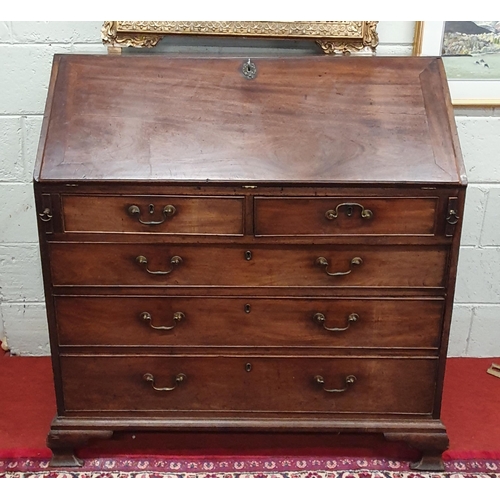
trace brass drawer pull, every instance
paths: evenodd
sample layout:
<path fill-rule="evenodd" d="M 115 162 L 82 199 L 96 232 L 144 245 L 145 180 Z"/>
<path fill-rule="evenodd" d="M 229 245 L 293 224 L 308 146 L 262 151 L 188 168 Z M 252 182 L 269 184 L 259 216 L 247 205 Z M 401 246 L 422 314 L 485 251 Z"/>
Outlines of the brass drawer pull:
<path fill-rule="evenodd" d="M 313 319 L 315 322 L 323 326 L 324 329 L 333 332 L 341 332 L 347 330 L 351 325 L 351 323 L 358 321 L 359 317 L 358 313 L 352 313 L 348 316 L 347 321 L 348 323 L 346 327 L 340 328 L 330 328 L 325 325 L 326 320 L 326 316 L 324 314 L 317 312 L 319 313 L 314 314 Z"/>
<path fill-rule="evenodd" d="M 339 389 L 328 389 L 324 387 L 325 382 L 323 377 L 319 375 L 314 376 L 314 380 L 318 385 L 322 386 L 323 390 L 330 393 L 341 393 L 347 391 L 347 389 L 355 383 L 357 379 L 354 375 L 348 375 L 345 380 L 345 384 L 343 388 Z"/>
<path fill-rule="evenodd" d="M 173 205 L 167 205 L 163 208 L 162 212 L 162 216 L 163 216 L 162 220 L 156 221 L 144 221 L 140 218 L 141 214 L 140 208 L 136 205 L 129 205 L 128 210 L 129 216 L 136 217 L 139 222 L 144 225 L 158 225 L 163 223 L 170 217 L 174 216 L 177 210 Z M 149 211 L 152 213 L 152 210 Z"/>
<path fill-rule="evenodd" d="M 174 313 L 173 318 L 174 324 L 171 326 L 154 326 L 152 323 L 152 315 L 148 312 L 141 312 L 140 317 L 143 321 L 148 322 L 150 327 L 156 330 L 170 330 L 174 329 L 176 325 L 184 319 L 185 319 L 185 314 L 182 312 L 178 312 Z"/>
<path fill-rule="evenodd" d="M 350 274 L 352 271 L 352 266 L 358 266 L 364 263 L 361 257 L 355 257 L 351 259 L 350 264 L 351 269 L 347 271 L 343 272 L 336 272 L 332 273 L 328 271 L 329 262 L 326 258 L 322 257 L 318 257 L 316 260 L 316 265 L 325 267 L 325 271 L 327 275 L 332 276 L 342 276 Z"/>
<path fill-rule="evenodd" d="M 371 210 L 365 208 L 361 205 L 357 203 L 342 203 L 338 205 L 334 210 L 329 210 L 325 213 L 325 217 L 329 220 L 332 220 L 337 218 L 339 214 L 339 208 L 346 207 L 345 213 L 347 217 L 351 217 L 353 214 L 353 207 L 357 207 L 361 208 L 361 217 L 364 219 L 368 219 L 372 218 L 373 214 Z"/>
<path fill-rule="evenodd" d="M 187 378 L 186 374 L 180 373 L 175 377 L 175 386 L 171 387 L 156 387 L 155 385 L 155 381 L 154 376 L 150 373 L 145 373 L 143 376 L 143 380 L 147 382 L 150 382 L 153 389 L 157 391 L 171 391 L 177 388 L 181 382 L 185 381 Z"/>
<path fill-rule="evenodd" d="M 172 266 L 170 270 L 166 271 L 152 271 L 147 268 L 148 262 L 147 258 L 141 255 L 136 257 L 136 262 L 140 265 L 144 266 L 146 270 L 149 274 L 158 275 L 168 275 L 174 270 L 176 266 L 180 265 L 183 261 L 180 256 L 174 256 L 169 260 Z"/>

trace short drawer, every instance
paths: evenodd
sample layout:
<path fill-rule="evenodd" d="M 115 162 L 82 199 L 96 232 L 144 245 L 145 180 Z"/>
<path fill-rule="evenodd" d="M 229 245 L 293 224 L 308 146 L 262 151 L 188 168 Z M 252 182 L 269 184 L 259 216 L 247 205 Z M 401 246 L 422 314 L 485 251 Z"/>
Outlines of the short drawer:
<path fill-rule="evenodd" d="M 370 198 L 354 197 L 350 198 L 330 197 L 254 197 L 255 221 L 255 236 L 291 236 L 378 235 L 411 235 L 434 235 L 438 202 L 438 197 L 420 198 Z"/>
<path fill-rule="evenodd" d="M 243 217 L 244 197 L 146 196 L 89 196 L 62 195 L 64 232 L 89 233 L 143 233 L 166 234 L 243 235 Z"/>
<path fill-rule="evenodd" d="M 67 412 L 109 411 L 156 412 L 175 414 L 186 412 L 192 416 L 198 412 L 290 412 L 295 414 L 330 413 L 431 414 L 433 407 L 437 359 L 402 359 L 303 357 L 292 358 L 280 357 L 215 356 L 211 357 L 196 356 L 178 357 L 137 355 L 133 356 L 62 356 L 60 360 L 62 378 L 64 406 Z"/>
<path fill-rule="evenodd" d="M 196 347 L 200 346 L 263 347 L 330 347 L 421 348 L 438 349 L 444 299 L 388 299 L 359 298 L 355 299 L 224 297 L 166 297 L 148 296 L 84 297 L 58 296 L 54 298 L 59 345 L 66 346 L 179 346 Z"/>
<path fill-rule="evenodd" d="M 119 244 L 52 242 L 50 246 L 50 261 L 53 285 L 58 286 L 158 286 L 267 287 L 368 287 L 443 288 L 448 251 L 447 247 L 359 246 L 289 246 L 269 245 L 246 247 L 241 246 L 141 244 Z"/>

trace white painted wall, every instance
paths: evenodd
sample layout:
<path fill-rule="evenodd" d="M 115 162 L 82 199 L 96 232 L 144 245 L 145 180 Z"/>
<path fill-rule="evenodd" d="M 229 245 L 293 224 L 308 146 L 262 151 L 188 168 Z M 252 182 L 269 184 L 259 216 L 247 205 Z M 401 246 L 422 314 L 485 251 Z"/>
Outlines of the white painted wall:
<path fill-rule="evenodd" d="M 101 22 L 0 22 L 0 338 L 5 337 L 12 353 L 20 355 L 48 355 L 49 348 L 31 179 L 42 119 L 53 53 L 106 53 L 100 41 Z M 470 183 L 467 198 L 455 304 L 449 352 L 450 357 L 500 357 L 500 108 L 470 109 L 456 109 L 456 121 Z M 412 22 L 380 22 L 378 28 L 380 42 L 377 55 L 411 55 L 414 26 Z M 161 46 L 164 51 L 193 51 L 192 41 L 178 38 L 175 46 L 170 42 Z M 216 52 L 228 50 L 207 39 L 207 51 Z M 297 52 L 307 50 L 298 43 Z M 260 44 L 257 50 L 270 51 Z"/>

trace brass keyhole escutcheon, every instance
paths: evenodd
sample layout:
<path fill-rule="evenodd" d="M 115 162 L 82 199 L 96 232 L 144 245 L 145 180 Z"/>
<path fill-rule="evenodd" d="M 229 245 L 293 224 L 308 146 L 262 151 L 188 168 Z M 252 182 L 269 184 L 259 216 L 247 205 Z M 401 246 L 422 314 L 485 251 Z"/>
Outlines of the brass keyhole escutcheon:
<path fill-rule="evenodd" d="M 248 79 L 253 79 L 256 77 L 257 73 L 257 68 L 255 64 L 249 59 L 242 65 L 241 69 L 243 76 Z"/>
<path fill-rule="evenodd" d="M 153 214 L 155 209 L 153 204 L 150 204 L 148 208 L 149 213 L 152 214 Z"/>
<path fill-rule="evenodd" d="M 246 372 L 250 372 L 252 369 L 252 364 L 250 363 L 246 363 L 245 366 L 245 370 Z"/>
<path fill-rule="evenodd" d="M 245 258 L 248 262 L 249 261 L 252 259 L 252 252 L 250 250 L 246 250 L 244 256 L 245 254 Z"/>
<path fill-rule="evenodd" d="M 245 313 L 247 313 L 247 314 L 251 312 L 251 305 L 249 304 L 245 304 L 244 309 Z"/>

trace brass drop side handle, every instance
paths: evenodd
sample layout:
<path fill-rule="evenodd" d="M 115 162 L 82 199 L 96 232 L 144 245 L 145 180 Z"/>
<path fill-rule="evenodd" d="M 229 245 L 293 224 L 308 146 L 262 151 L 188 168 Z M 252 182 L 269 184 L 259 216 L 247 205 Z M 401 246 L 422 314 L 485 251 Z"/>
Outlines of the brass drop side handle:
<path fill-rule="evenodd" d="M 179 385 L 181 383 L 187 379 L 186 375 L 182 373 L 179 373 L 175 378 L 175 385 L 172 387 L 156 387 L 155 385 L 155 381 L 154 376 L 150 373 L 145 373 L 143 376 L 143 380 L 150 383 L 152 388 L 157 391 L 171 391 L 177 388 Z"/>
<path fill-rule="evenodd" d="M 326 316 L 322 313 L 318 312 L 318 313 L 314 314 L 313 319 L 315 322 L 323 326 L 324 329 L 331 332 L 341 332 L 345 331 L 350 328 L 351 324 L 359 320 L 359 315 L 356 313 L 352 313 L 348 315 L 347 322 L 347 326 L 339 328 L 334 327 L 332 328 L 325 325 L 326 320 Z"/>
<path fill-rule="evenodd" d="M 351 217 L 354 212 L 354 207 L 359 207 L 361 210 L 361 217 L 364 219 L 370 219 L 373 217 L 373 213 L 370 209 L 365 209 L 361 204 L 355 203 L 341 203 L 333 210 L 329 210 L 325 213 L 325 217 L 329 220 L 333 220 L 338 218 L 339 212 L 340 207 L 346 207 L 345 211 L 346 217 Z"/>
<path fill-rule="evenodd" d="M 168 275 L 174 270 L 176 266 L 180 265 L 184 260 L 179 256 L 174 256 L 170 259 L 171 267 L 168 271 L 151 271 L 148 267 L 148 259 L 144 256 L 141 255 L 136 257 L 136 261 L 139 265 L 144 267 L 146 271 L 150 274 L 157 275 Z"/>
<path fill-rule="evenodd" d="M 53 215 L 50 208 L 46 207 L 42 212 L 38 214 L 40 218 L 43 222 L 47 222 L 51 220 L 53 217 Z"/>
<path fill-rule="evenodd" d="M 358 266 L 364 263 L 361 257 L 355 257 L 351 259 L 350 264 L 350 270 L 343 272 L 329 272 L 328 269 L 329 264 L 328 260 L 324 257 L 318 257 L 315 262 L 317 266 L 323 266 L 327 275 L 332 276 L 344 276 L 349 274 L 353 271 L 353 266 Z"/>
<path fill-rule="evenodd" d="M 448 212 L 448 214 L 446 220 L 448 224 L 453 225 L 457 224 L 459 218 L 457 210 L 451 209 Z"/>
<path fill-rule="evenodd" d="M 178 312 L 174 313 L 173 318 L 174 324 L 171 326 L 156 326 L 152 324 L 152 315 L 148 312 L 142 312 L 139 318 L 148 323 L 150 327 L 156 330 L 170 330 L 174 329 L 177 324 L 184 320 L 186 316 L 183 312 Z"/>
<path fill-rule="evenodd" d="M 354 375 L 349 375 L 345 378 L 344 387 L 343 387 L 339 389 L 328 389 L 324 386 L 325 382 L 324 378 L 319 375 L 314 376 L 314 380 L 318 385 L 322 387 L 324 391 L 331 393 L 341 393 L 346 391 L 355 383 L 357 379 Z"/>
<path fill-rule="evenodd" d="M 162 219 L 160 220 L 145 221 L 141 219 L 141 212 L 140 208 L 136 205 L 130 205 L 127 210 L 129 215 L 132 217 L 136 217 L 139 222 L 144 225 L 158 225 L 162 224 L 169 218 L 174 216 L 177 211 L 174 205 L 167 205 L 163 208 L 162 213 Z M 151 204 L 150 207 L 153 207 L 152 209 L 150 208 L 150 213 L 154 212 L 154 207 Z"/>

